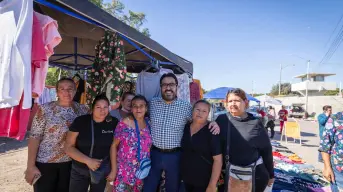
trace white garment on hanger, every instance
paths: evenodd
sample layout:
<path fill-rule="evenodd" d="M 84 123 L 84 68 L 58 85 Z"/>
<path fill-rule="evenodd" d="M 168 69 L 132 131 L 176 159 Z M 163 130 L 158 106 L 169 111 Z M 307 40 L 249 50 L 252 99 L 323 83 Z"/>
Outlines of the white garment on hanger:
<path fill-rule="evenodd" d="M 139 94 L 145 96 L 148 101 L 155 97 L 161 97 L 160 83 L 160 79 L 163 74 L 169 73 L 173 73 L 173 71 L 169 69 L 160 69 L 160 71 L 155 73 L 151 73 L 143 71 L 144 72 L 139 73 L 136 83 L 136 94 Z"/>
<path fill-rule="evenodd" d="M 189 103 L 190 101 L 190 89 L 189 87 L 190 81 L 188 76 L 185 72 L 184 74 L 178 75 L 176 75 L 178 80 L 178 94 L 177 94 L 179 99 L 188 101 Z"/>
<path fill-rule="evenodd" d="M 22 108 L 26 109 L 30 108 L 32 104 L 31 81 L 31 58 L 32 36 L 33 14 L 33 0 L 5 0 L 0 3 L 0 26 L 2 27 L 0 31 L 0 83 L 0 108 L 12 107 L 18 105 L 24 91 L 23 105 Z"/>

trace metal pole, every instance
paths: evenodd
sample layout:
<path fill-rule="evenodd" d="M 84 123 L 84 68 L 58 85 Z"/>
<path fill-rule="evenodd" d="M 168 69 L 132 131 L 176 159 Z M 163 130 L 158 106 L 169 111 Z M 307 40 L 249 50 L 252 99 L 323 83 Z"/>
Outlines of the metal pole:
<path fill-rule="evenodd" d="M 310 80 L 309 75 L 310 60 L 308 60 L 307 63 L 307 76 L 306 87 L 306 91 L 305 95 L 306 99 L 305 104 L 305 112 L 308 112 L 308 84 Z"/>
<path fill-rule="evenodd" d="M 254 98 L 254 81 L 252 81 L 252 95 Z"/>
<path fill-rule="evenodd" d="M 279 97 L 281 94 L 281 82 L 282 68 L 282 64 L 280 64 L 280 74 L 279 79 L 280 77 L 279 82 Z"/>

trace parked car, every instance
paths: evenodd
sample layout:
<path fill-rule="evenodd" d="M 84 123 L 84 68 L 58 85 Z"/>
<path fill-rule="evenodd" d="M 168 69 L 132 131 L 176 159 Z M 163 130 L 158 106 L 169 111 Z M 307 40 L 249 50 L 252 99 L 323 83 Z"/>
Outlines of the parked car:
<path fill-rule="evenodd" d="M 291 118 L 293 117 L 296 118 L 301 118 L 305 117 L 305 113 L 306 113 L 303 107 L 305 105 L 302 103 L 295 103 L 291 105 L 291 109 L 289 110 L 289 114 L 287 115 Z"/>

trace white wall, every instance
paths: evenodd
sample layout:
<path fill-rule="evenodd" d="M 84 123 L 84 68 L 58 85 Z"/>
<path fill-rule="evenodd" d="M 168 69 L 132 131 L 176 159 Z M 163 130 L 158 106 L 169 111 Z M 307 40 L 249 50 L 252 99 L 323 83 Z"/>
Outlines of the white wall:
<path fill-rule="evenodd" d="M 336 90 L 337 86 L 335 82 L 314 82 L 310 81 L 309 83 L 308 81 L 308 90 L 319 91 L 322 87 L 322 90 Z M 293 83 L 291 86 L 291 90 L 294 91 L 305 91 L 306 89 L 306 82 L 301 82 L 297 83 Z"/>
<path fill-rule="evenodd" d="M 308 111 L 310 114 L 314 111 L 317 115 L 322 112 L 322 107 L 325 105 L 331 105 L 333 108 L 333 113 L 336 113 L 340 111 L 343 111 L 343 100 L 342 96 L 309 96 L 308 99 Z M 300 97 L 294 96 L 296 97 L 278 97 L 277 99 L 281 100 L 283 104 L 284 105 L 290 105 L 293 103 L 304 103 L 305 105 L 305 97 Z M 281 108 L 279 107 L 275 107 L 277 111 Z"/>

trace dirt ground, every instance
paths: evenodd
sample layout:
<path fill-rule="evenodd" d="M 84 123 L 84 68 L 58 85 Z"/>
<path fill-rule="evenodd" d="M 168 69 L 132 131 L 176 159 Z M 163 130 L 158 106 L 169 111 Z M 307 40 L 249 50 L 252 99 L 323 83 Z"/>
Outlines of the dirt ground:
<path fill-rule="evenodd" d="M 33 191 L 32 187 L 25 182 L 24 177 L 24 172 L 26 168 L 27 156 L 27 141 L 25 140 L 20 142 L 12 139 L 4 138 L 0 138 L 0 192 L 29 192 Z"/>

